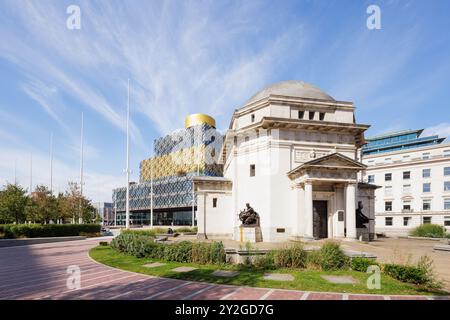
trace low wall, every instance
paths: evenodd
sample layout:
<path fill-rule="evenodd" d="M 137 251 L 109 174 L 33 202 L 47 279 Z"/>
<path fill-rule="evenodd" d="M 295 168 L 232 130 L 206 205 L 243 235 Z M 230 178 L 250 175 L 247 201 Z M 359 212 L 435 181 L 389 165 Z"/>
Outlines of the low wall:
<path fill-rule="evenodd" d="M 49 243 L 58 242 L 69 241 L 84 240 L 87 238 L 83 236 L 70 236 L 68 237 L 57 237 L 35 238 L 13 239 L 0 239 L 0 248 L 6 247 L 21 246 L 37 244 Z"/>

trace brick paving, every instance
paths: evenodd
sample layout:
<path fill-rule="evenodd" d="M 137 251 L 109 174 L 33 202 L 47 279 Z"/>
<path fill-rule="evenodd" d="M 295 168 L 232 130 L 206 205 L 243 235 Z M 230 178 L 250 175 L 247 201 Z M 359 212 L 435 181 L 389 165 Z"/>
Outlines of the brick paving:
<path fill-rule="evenodd" d="M 257 288 L 222 285 L 153 277 L 117 269 L 102 265 L 89 258 L 87 251 L 98 244 L 99 239 L 85 240 L 5 248 L 0 248 L 0 300 L 7 300 L 41 299 L 50 300 L 62 299 L 66 300 L 73 299 L 79 300 L 94 299 L 118 299 L 122 300 L 139 299 L 147 299 L 200 300 L 204 299 L 223 300 L 277 300 L 282 299 L 305 300 L 321 300 L 325 299 L 342 300 L 378 300 L 383 299 L 390 300 L 401 299 L 405 300 L 448 299 L 450 297 L 394 296 L 309 292 L 290 290 Z M 81 287 L 77 289 L 69 289 L 67 285 L 69 276 L 68 266 L 78 266 L 81 273 Z"/>

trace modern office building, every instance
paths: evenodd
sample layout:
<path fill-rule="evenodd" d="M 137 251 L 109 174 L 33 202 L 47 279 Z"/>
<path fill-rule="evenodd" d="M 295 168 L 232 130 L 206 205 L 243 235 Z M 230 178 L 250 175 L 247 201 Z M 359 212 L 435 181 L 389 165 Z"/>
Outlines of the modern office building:
<path fill-rule="evenodd" d="M 220 155 L 220 160 L 224 167 L 224 177 L 194 177 L 198 211 L 198 237 L 227 237 L 242 241 L 243 235 L 239 213 L 248 203 L 260 216 L 261 241 L 281 241 L 300 238 L 340 238 L 355 239 L 362 235 L 368 237 L 373 233 L 373 221 L 365 224 L 356 217 L 364 216 L 373 220 L 374 191 L 375 186 L 358 182 L 358 174 L 367 167 L 358 160 L 358 150 L 365 144 L 364 133 L 370 126 L 356 123 L 355 107 L 352 102 L 338 101 L 318 88 L 302 81 L 283 81 L 261 90 L 233 113 Z"/>
<path fill-rule="evenodd" d="M 217 163 L 223 140 L 222 135 L 215 129 L 215 120 L 209 116 L 202 114 L 193 114 L 185 118 L 185 128 L 155 140 L 154 145 L 154 154 L 151 158 L 144 160 L 140 163 L 140 183 L 130 183 L 130 225 L 191 225 L 195 222 L 196 198 L 193 192 L 193 177 L 202 176 L 222 176 L 222 165 Z M 113 206 L 117 213 L 117 225 L 125 225 L 125 209 L 126 187 L 113 189 Z M 151 214 L 153 210 L 153 220 L 151 223 Z"/>
<path fill-rule="evenodd" d="M 367 167 L 363 175 L 366 182 L 380 186 L 375 192 L 375 201 L 376 231 L 394 235 L 405 235 L 413 228 L 421 224 L 431 223 L 445 226 L 450 229 L 450 143 L 444 143 L 445 138 L 437 136 L 421 136 L 424 130 L 408 130 L 373 137 L 365 139 L 369 142 L 362 148 L 363 162 Z"/>
<path fill-rule="evenodd" d="M 92 204 L 95 208 L 97 212 L 97 214 L 102 220 L 102 225 L 106 226 L 110 226 L 114 225 L 115 219 L 114 211 L 113 207 L 113 203 L 105 202 L 97 202 Z"/>

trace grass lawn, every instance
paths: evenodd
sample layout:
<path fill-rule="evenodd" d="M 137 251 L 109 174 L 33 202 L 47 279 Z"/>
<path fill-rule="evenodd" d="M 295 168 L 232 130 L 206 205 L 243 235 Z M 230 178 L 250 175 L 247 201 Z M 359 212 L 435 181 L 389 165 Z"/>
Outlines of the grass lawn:
<path fill-rule="evenodd" d="M 153 268 L 145 267 L 142 265 L 153 262 L 164 262 L 142 258 L 138 258 L 117 251 L 108 246 L 99 246 L 90 250 L 89 254 L 95 260 L 109 266 L 121 269 L 154 276 L 220 284 L 239 285 L 257 287 L 287 289 L 310 291 L 319 291 L 353 293 L 386 294 L 411 295 L 428 295 L 432 294 L 436 295 L 443 294 L 442 292 L 431 292 L 422 290 L 412 285 L 400 282 L 385 275 L 381 274 L 381 289 L 377 290 L 371 290 L 367 288 L 366 284 L 367 278 L 371 275 L 365 273 L 353 271 L 326 271 L 282 269 L 266 271 L 267 272 L 287 273 L 293 275 L 295 279 L 292 281 L 281 281 L 267 280 L 263 279 L 264 271 L 253 270 L 245 270 L 236 265 L 198 265 L 190 263 L 166 262 L 164 266 Z M 351 276 L 359 281 L 357 284 L 336 284 L 330 283 L 322 278 L 321 275 L 344 275 Z M 224 270 L 237 270 L 241 273 L 232 278 L 225 278 L 212 275 L 212 272 L 219 269 Z M 180 266 L 190 266 L 198 268 L 198 269 L 185 273 L 178 273 L 170 270 Z"/>

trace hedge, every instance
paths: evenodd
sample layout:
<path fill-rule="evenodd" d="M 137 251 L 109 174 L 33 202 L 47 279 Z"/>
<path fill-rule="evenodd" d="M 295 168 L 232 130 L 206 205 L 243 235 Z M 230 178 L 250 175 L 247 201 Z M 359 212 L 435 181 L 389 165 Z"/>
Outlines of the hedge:
<path fill-rule="evenodd" d="M 351 259 L 351 269 L 355 271 L 363 272 L 367 272 L 368 268 L 373 265 L 379 266 L 378 262 L 377 262 L 373 259 L 371 259 L 363 257 L 355 257 Z"/>
<path fill-rule="evenodd" d="M 155 243 L 153 237 L 137 233 L 122 233 L 111 241 L 111 246 L 117 250 L 134 256 L 140 258 L 145 258 L 169 261 L 205 264 L 220 264 L 225 263 L 225 250 L 222 242 L 204 243 L 195 243 L 186 241 L 170 244 Z"/>
<path fill-rule="evenodd" d="M 431 224 L 423 224 L 413 229 L 410 233 L 411 236 L 424 237 L 438 238 L 442 238 L 446 237 L 446 231 L 445 227 L 439 225 Z"/>
<path fill-rule="evenodd" d="M 416 266 L 403 265 L 395 264 L 384 264 L 383 269 L 384 273 L 394 278 L 403 282 L 418 284 L 425 284 L 429 282 L 429 279 L 427 274 L 427 270 Z"/>
<path fill-rule="evenodd" d="M 8 239 L 21 238 L 51 237 L 75 236 L 99 234 L 101 230 L 101 226 L 97 224 L 49 224 L 45 225 L 35 224 L 10 224 L 6 225 L 0 225 L 0 238 Z"/>

